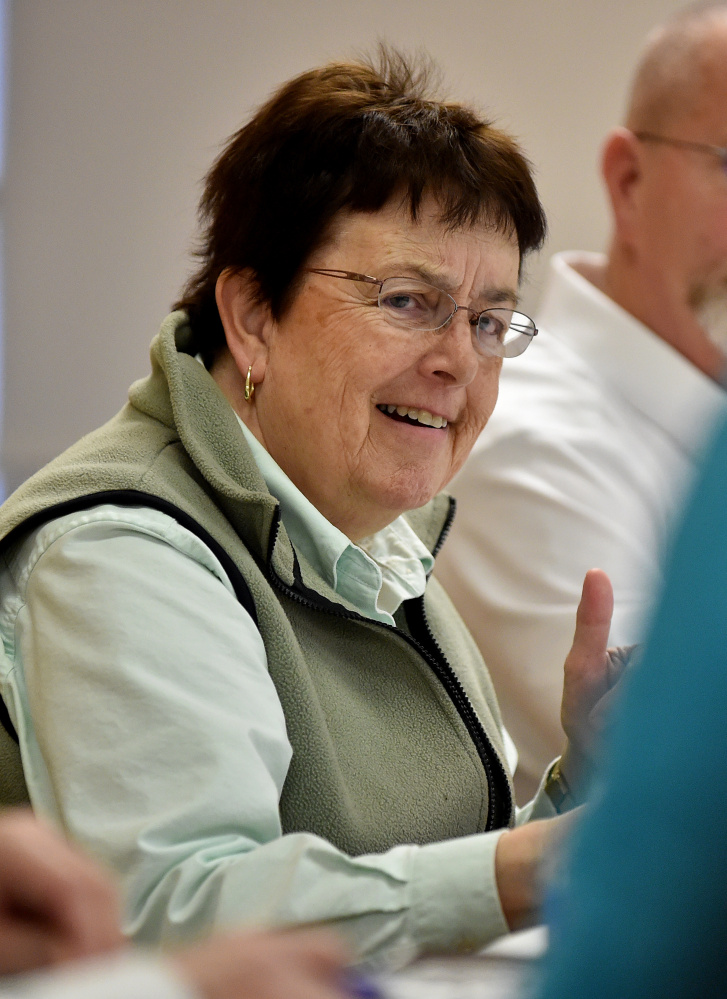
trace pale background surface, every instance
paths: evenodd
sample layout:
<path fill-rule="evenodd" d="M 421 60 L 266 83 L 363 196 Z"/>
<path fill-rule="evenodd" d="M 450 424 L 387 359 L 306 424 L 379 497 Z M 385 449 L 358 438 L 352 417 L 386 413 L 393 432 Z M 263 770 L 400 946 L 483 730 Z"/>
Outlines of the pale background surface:
<path fill-rule="evenodd" d="M 562 248 L 601 249 L 606 242 L 607 216 L 595 168 L 602 136 L 621 119 L 627 83 L 643 38 L 650 27 L 684 5 L 674 0 L 448 0 L 319 0 L 315 3 L 269 0 L 14 0 L 10 10 L 7 168 L 3 197 L 5 224 L 5 477 L 10 488 L 86 431 L 112 415 L 124 401 L 128 384 L 148 371 L 147 346 L 189 271 L 200 180 L 222 142 L 279 83 L 306 68 L 365 49 L 381 37 L 410 51 L 422 46 L 441 64 L 450 96 L 472 101 L 519 137 L 534 164 L 551 227 L 550 241 L 541 259 L 529 265 L 524 308 L 535 310 L 546 256 Z"/>

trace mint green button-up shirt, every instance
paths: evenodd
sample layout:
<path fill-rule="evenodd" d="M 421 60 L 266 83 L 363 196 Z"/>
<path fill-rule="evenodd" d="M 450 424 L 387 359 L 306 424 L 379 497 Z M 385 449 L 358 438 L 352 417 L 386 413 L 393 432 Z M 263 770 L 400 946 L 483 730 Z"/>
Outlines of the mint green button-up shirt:
<path fill-rule="evenodd" d="M 249 921 L 266 924 L 325 922 L 340 926 L 363 956 L 378 964 L 400 965 L 425 950 L 446 950 L 483 945 L 507 930 L 496 890 L 494 858 L 499 831 L 421 846 L 401 845 L 382 854 L 351 857 L 310 833 L 282 834 L 278 806 L 291 755 L 282 708 L 269 675 L 263 641 L 212 551 L 172 518 L 155 510 L 104 505 L 47 523 L 28 536 L 0 566 L 0 686 L 19 735 L 28 787 L 34 808 L 118 872 L 125 901 L 125 930 L 140 941 L 177 943 L 219 927 Z M 269 490 L 280 501 L 283 523 L 294 545 L 366 616 L 387 622 L 402 600 L 423 592 L 432 558 L 402 518 L 356 547 L 307 501 L 257 441 L 245 431 Z M 517 820 L 554 814 L 542 791 Z"/>
<path fill-rule="evenodd" d="M 290 480 L 259 441 L 238 417 L 239 423 L 270 493 L 279 501 L 283 523 L 292 543 L 338 594 L 346 598 L 366 617 L 394 625 L 393 614 L 404 600 L 423 595 L 427 576 L 433 567 L 433 557 L 402 516 L 381 531 L 356 545 L 324 517 Z"/>

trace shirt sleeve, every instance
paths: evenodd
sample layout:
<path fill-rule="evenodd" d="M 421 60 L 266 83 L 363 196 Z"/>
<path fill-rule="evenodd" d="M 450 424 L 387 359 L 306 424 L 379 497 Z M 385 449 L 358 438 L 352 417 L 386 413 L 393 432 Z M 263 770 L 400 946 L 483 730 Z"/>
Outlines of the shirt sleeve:
<path fill-rule="evenodd" d="M 4 979 L 0 984 L 0 999 L 202 999 L 199 994 L 179 978 L 169 964 L 147 955 L 128 951 L 116 957 L 107 957 L 76 963 L 52 970 Z"/>
<path fill-rule="evenodd" d="M 139 941 L 177 943 L 220 926 L 247 921 L 274 925 L 307 922 L 336 923 L 363 956 L 392 965 L 403 963 L 422 951 L 479 947 L 507 930 L 496 890 L 494 856 L 499 832 L 424 846 L 402 845 L 380 855 L 351 858 L 314 834 L 282 834 L 278 804 L 291 755 L 282 709 L 269 673 L 262 639 L 209 548 L 158 511 L 101 508 L 44 526 L 27 541 L 0 578 L 4 594 L 0 621 L 6 653 L 5 692 L 20 738 L 32 804 L 120 875 L 126 903 L 126 930 Z"/>

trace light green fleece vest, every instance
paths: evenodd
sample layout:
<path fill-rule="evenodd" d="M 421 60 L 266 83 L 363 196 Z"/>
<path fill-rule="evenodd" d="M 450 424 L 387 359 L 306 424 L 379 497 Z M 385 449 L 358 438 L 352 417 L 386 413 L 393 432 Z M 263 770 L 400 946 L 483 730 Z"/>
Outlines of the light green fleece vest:
<path fill-rule="evenodd" d="M 293 754 L 280 805 L 284 832 L 307 831 L 320 835 L 352 855 L 383 851 L 399 843 L 425 843 L 478 832 L 512 822 L 511 786 L 501 742 L 499 712 L 485 666 L 467 630 L 436 580 L 430 579 L 424 598 L 409 601 L 396 613 L 397 628 L 365 619 L 330 587 L 293 548 L 280 521 L 278 505 L 258 471 L 232 409 L 207 371 L 191 356 L 191 332 L 183 312 L 169 315 L 152 345 L 152 374 L 131 387 L 128 404 L 108 424 L 91 433 L 25 483 L 0 510 L 0 537 L 11 542 L 39 522 L 64 511 L 58 503 L 92 505 L 119 497 L 139 503 L 152 496 L 194 520 L 229 556 L 250 590 L 273 681 L 282 703 Z M 426 546 L 435 553 L 450 515 L 450 500 L 442 495 L 407 518 Z M 27 798 L 16 745 L 5 737 L 0 756 L 3 800 Z"/>

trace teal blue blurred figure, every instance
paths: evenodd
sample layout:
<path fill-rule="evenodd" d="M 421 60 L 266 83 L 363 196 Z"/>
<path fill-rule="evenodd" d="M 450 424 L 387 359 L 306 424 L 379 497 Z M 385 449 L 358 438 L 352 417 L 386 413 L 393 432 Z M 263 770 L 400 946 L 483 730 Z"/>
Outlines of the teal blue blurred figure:
<path fill-rule="evenodd" d="M 626 680 L 604 750 L 604 769 L 596 777 L 594 806 L 576 829 L 569 858 L 564 864 L 563 883 L 552 888 L 552 944 L 537 999 L 562 999 L 573 996 L 603 999 L 655 996 L 673 998 L 727 994 L 727 426 L 717 437 L 673 549 L 663 596 L 641 661 Z"/>

